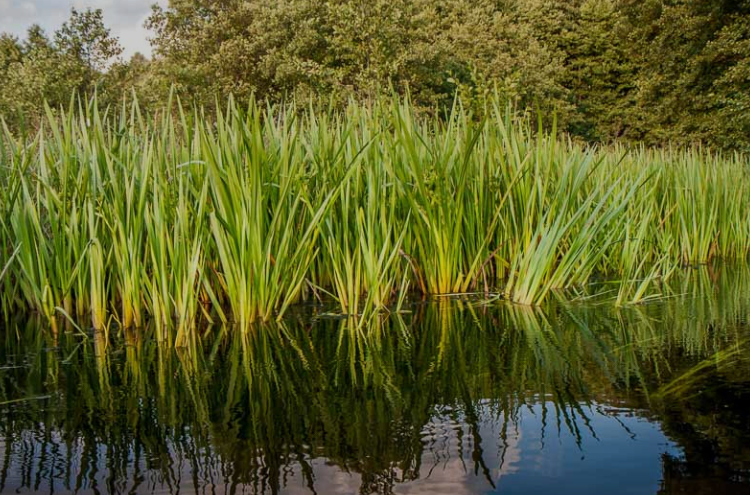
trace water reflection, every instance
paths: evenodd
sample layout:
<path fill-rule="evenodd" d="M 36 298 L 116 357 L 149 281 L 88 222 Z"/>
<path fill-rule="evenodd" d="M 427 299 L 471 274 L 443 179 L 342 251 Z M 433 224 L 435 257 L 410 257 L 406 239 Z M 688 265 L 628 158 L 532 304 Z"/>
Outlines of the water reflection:
<path fill-rule="evenodd" d="M 3 331 L 0 354 L 0 491 L 268 493 L 543 493 L 552 489 L 580 493 L 710 493 L 717 489 L 746 493 L 750 482 L 749 365 L 745 358 L 750 308 L 750 273 L 726 268 L 722 271 L 691 270 L 672 289 L 674 297 L 662 303 L 617 310 L 607 304 L 553 303 L 540 310 L 480 301 L 443 300 L 411 307 L 411 313 L 378 318 L 363 326 L 354 320 L 296 318 L 242 336 L 228 329 L 214 329 L 212 336 L 179 351 L 161 347 L 145 333 L 85 340 L 72 333 L 56 338 L 31 321 Z"/>

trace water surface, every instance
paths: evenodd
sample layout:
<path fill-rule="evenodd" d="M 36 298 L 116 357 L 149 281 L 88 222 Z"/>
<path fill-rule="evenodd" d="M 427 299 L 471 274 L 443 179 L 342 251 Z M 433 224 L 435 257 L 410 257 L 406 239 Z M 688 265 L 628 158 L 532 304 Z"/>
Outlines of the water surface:
<path fill-rule="evenodd" d="M 0 492 L 89 493 L 487 493 L 750 493 L 750 371 L 746 343 L 750 334 L 750 272 L 728 266 L 722 270 L 692 269 L 670 288 L 673 297 L 649 305 L 618 309 L 595 301 L 555 302 L 537 310 L 492 301 L 444 299 L 411 305 L 408 312 L 361 324 L 355 319 L 335 319 L 312 307 L 278 324 L 262 326 L 246 337 L 219 327 L 187 349 L 168 349 L 152 339 L 149 331 L 108 336 L 65 333 L 55 337 L 33 318 L 21 319 L 0 331 Z"/>

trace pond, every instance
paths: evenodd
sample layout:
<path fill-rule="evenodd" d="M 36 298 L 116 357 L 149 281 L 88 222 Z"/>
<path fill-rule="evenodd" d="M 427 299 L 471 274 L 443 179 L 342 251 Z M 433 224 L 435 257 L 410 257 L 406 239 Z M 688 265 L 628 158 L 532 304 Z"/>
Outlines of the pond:
<path fill-rule="evenodd" d="M 0 330 L 0 492 L 157 493 L 505 493 L 750 493 L 750 269 L 737 267 L 687 269 L 670 289 L 668 298 L 650 304 L 621 308 L 597 299 L 556 300 L 538 309 L 491 300 L 447 298 L 412 303 L 405 312 L 364 321 L 333 317 L 317 307 L 302 308 L 279 323 L 260 326 L 247 335 L 217 326 L 186 348 L 174 349 L 159 345 L 148 331 L 108 335 L 62 332 L 56 337 L 33 318 L 20 319 Z"/>

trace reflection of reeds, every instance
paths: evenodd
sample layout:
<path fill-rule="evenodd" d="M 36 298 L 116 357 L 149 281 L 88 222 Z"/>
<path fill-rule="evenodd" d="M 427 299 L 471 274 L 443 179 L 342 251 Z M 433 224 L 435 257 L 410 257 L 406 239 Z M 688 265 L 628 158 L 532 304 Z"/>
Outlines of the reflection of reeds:
<path fill-rule="evenodd" d="M 3 469 L 27 469 L 29 487 L 45 461 L 36 452 L 62 452 L 55 462 L 65 466 L 81 464 L 80 475 L 71 470 L 62 475 L 72 491 L 97 482 L 138 488 L 145 476 L 173 489 L 182 484 L 200 492 L 202 480 L 275 492 L 294 465 L 309 486 L 316 484 L 314 460 L 322 458 L 348 472 L 360 474 L 363 492 L 419 477 L 457 451 L 462 460 L 493 482 L 483 454 L 488 443 L 499 442 L 507 448 L 523 407 L 539 403 L 545 430 L 562 430 L 582 443 L 600 404 L 638 405 L 640 391 L 654 391 L 649 400 L 690 396 L 699 380 L 724 354 L 737 357 L 743 322 L 748 321 L 748 309 L 737 293 L 745 293 L 745 271 L 725 271 L 713 281 L 706 269 L 692 274 L 676 292 L 705 291 L 702 298 L 671 299 L 663 303 L 623 308 L 569 304 L 561 301 L 541 309 L 503 303 L 484 305 L 444 298 L 404 314 L 376 315 L 363 324 L 357 318 L 321 319 L 312 324 L 296 319 L 253 326 L 251 333 L 215 328 L 208 339 L 188 339 L 185 349 L 168 349 L 149 337 L 157 331 L 127 332 L 123 341 L 106 341 L 104 333 L 87 340 L 77 334 L 48 332 L 27 329 L 3 332 L 0 361 L 9 367 L 0 371 L 0 432 L 5 442 Z M 483 438 L 479 427 L 486 421 L 498 422 L 500 439 Z M 451 443 L 446 434 L 467 440 Z M 0 491 L 9 474 L 1 472 Z M 18 398 L 36 399 L 9 403 Z"/>
<path fill-rule="evenodd" d="M 662 399 L 668 399 L 671 397 L 679 397 L 683 400 L 690 397 L 692 393 L 699 394 L 696 385 L 699 381 L 703 379 L 707 371 L 712 371 L 717 368 L 725 367 L 730 368 L 740 360 L 747 353 L 746 342 L 739 342 L 723 350 L 720 350 L 708 358 L 691 367 L 659 388 L 656 394 L 656 396 Z"/>

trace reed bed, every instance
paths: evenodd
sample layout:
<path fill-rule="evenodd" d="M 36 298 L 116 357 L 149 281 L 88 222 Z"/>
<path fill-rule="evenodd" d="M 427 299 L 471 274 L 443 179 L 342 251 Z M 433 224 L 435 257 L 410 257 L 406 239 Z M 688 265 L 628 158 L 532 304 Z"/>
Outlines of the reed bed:
<path fill-rule="evenodd" d="M 680 266 L 709 263 L 714 258 L 743 259 L 750 248 L 750 219 L 748 215 L 748 160 L 740 155 L 718 155 L 702 149 L 628 149 L 618 146 L 596 148 L 573 142 L 517 116 L 499 101 L 490 101 L 480 116 L 457 104 L 441 118 L 418 115 L 407 101 L 386 98 L 367 104 L 353 103 L 343 110 L 230 102 L 210 114 L 169 103 L 175 111 L 143 116 L 136 103 L 100 110 L 95 99 L 49 115 L 35 135 L 18 138 L 4 126 L 0 138 L 0 307 L 5 315 L 26 311 L 40 312 L 55 328 L 61 321 L 90 319 L 93 329 L 142 327 L 149 318 L 180 346 L 204 323 L 229 322 L 246 331 L 254 322 L 278 319 L 296 302 L 330 299 L 345 316 L 397 309 L 407 295 L 428 296 L 474 292 L 501 297 L 522 305 L 538 305 L 552 294 L 581 290 L 595 280 L 618 282 L 613 304 L 625 305 L 660 296 L 662 283 Z"/>

